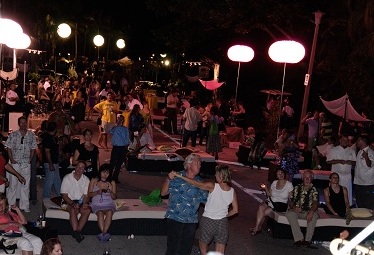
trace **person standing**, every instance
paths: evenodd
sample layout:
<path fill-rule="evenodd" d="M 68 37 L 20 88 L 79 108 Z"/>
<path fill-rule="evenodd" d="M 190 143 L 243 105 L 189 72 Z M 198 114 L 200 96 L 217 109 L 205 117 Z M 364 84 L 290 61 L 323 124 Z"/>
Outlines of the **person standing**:
<path fill-rule="evenodd" d="M 20 174 L 25 178 L 26 182 L 22 185 L 14 175 L 7 173 L 7 177 L 9 181 L 9 186 L 6 193 L 10 205 L 15 205 L 16 201 L 17 195 L 20 194 L 19 204 L 19 208 L 26 212 L 30 212 L 29 205 L 30 186 L 31 166 L 31 162 L 36 152 L 37 144 L 35 136 L 32 132 L 27 129 L 27 121 L 26 117 L 22 116 L 18 118 L 19 130 L 12 132 L 9 136 L 5 144 L 7 148 L 10 162 L 12 167 Z"/>
<path fill-rule="evenodd" d="M 231 179 L 230 168 L 226 165 L 218 165 L 215 169 L 215 174 L 216 182 L 200 182 L 178 174 L 179 173 L 173 171 L 174 176 L 182 179 L 188 183 L 201 189 L 209 191 L 209 193 L 202 217 L 199 226 L 200 230 L 199 239 L 199 245 L 201 254 L 206 255 L 208 251 L 208 247 L 213 239 L 215 243 L 215 251 L 224 254 L 226 245 L 228 241 L 229 230 L 228 227 L 228 218 L 238 213 L 238 206 L 237 197 L 234 189 L 230 185 Z M 229 205 L 232 205 L 231 209 L 229 211 Z"/>
<path fill-rule="evenodd" d="M 81 231 L 85 225 L 88 220 L 91 210 L 88 204 L 89 203 L 89 199 L 87 195 L 90 181 L 84 174 L 85 169 L 86 165 L 84 161 L 79 161 L 76 166 L 73 172 L 65 176 L 62 182 L 61 189 L 61 195 L 63 200 L 66 205 L 66 209 L 69 213 L 69 218 L 72 229 L 72 237 L 79 243 L 84 240 L 85 236 L 81 235 Z M 80 214 L 80 217 L 77 216 Z"/>
<path fill-rule="evenodd" d="M 182 147 L 186 147 L 188 142 L 189 138 L 191 138 L 191 144 L 194 149 L 196 146 L 198 124 L 202 119 L 201 115 L 193 103 L 195 103 L 195 101 L 191 101 L 191 103 L 190 108 L 187 108 L 184 113 L 183 116 L 184 121 L 183 134 Z"/>
<path fill-rule="evenodd" d="M 99 158 L 99 149 L 96 145 L 92 143 L 92 138 L 93 134 L 92 130 L 86 128 L 87 129 L 84 129 L 82 135 L 83 133 L 84 142 L 80 144 L 74 152 L 72 163 L 73 165 L 77 164 L 80 160 L 84 160 L 86 163 L 85 175 L 91 180 L 93 178 L 97 176 L 98 172 L 98 166 L 100 165 Z"/>
<path fill-rule="evenodd" d="M 317 189 L 313 186 L 312 182 L 313 178 L 313 172 L 310 170 L 305 170 L 302 176 L 303 182 L 295 187 L 291 193 L 291 196 L 289 202 L 289 208 L 285 214 L 291 227 L 292 232 L 295 243 L 293 244 L 296 246 L 310 246 L 311 242 L 319 215 L 317 211 L 319 204 L 319 195 Z M 298 219 L 307 219 L 307 228 L 305 238 L 302 232 L 299 224 Z"/>
<path fill-rule="evenodd" d="M 112 178 L 116 183 L 120 183 L 119 178 L 120 169 L 126 158 L 126 155 L 128 151 L 128 145 L 130 144 L 129 131 L 128 127 L 123 126 L 124 120 L 124 116 L 120 115 L 115 126 L 108 131 L 112 136 L 111 142 L 113 147 L 111 153 L 110 164 L 113 170 L 113 174 Z"/>
<path fill-rule="evenodd" d="M 55 134 L 56 134 L 57 122 L 48 122 L 47 126 L 47 130 L 42 135 L 42 148 L 43 166 L 45 173 L 45 177 L 43 191 L 43 198 L 50 198 L 50 194 L 53 186 L 55 190 L 56 196 L 60 196 L 61 182 L 60 174 L 59 169 L 59 146 L 56 140 Z"/>
<path fill-rule="evenodd" d="M 167 109 L 166 114 L 167 112 L 167 130 L 169 134 L 174 133 L 174 134 L 178 134 L 177 125 L 177 117 L 178 105 L 180 101 L 177 95 L 178 95 L 177 91 L 176 90 L 172 90 L 166 99 Z"/>
<path fill-rule="evenodd" d="M 315 111 L 313 115 L 311 112 L 308 112 L 306 116 L 302 119 L 301 124 L 305 125 L 306 123 L 308 126 L 308 151 L 312 151 L 312 148 L 317 145 L 317 141 L 319 132 L 319 115 L 318 111 Z"/>
<path fill-rule="evenodd" d="M 218 160 L 218 152 L 222 152 L 221 139 L 219 132 L 219 124 L 223 122 L 223 118 L 218 116 L 218 107 L 214 106 L 212 106 L 210 110 L 209 124 L 208 139 L 206 148 L 206 152 L 211 154 L 211 155 L 215 157 L 216 160 Z"/>
<path fill-rule="evenodd" d="M 15 112 L 17 108 L 16 103 L 20 100 L 18 95 L 15 91 L 16 87 L 16 85 L 13 81 L 10 85 L 9 90 L 6 92 L 6 96 L 4 110 L 5 117 L 4 122 L 4 132 L 8 132 L 9 128 L 9 113 L 11 112 Z"/>
<path fill-rule="evenodd" d="M 354 173 L 355 195 L 357 207 L 362 208 L 374 209 L 374 192 L 374 151 L 370 148 L 369 144 L 370 144 L 369 138 L 365 135 L 360 135 L 357 140 L 356 144 L 358 151 Z"/>
<path fill-rule="evenodd" d="M 339 183 L 342 186 L 347 188 L 348 192 L 349 204 L 351 205 L 353 204 L 352 183 L 352 168 L 356 161 L 356 152 L 352 148 L 348 146 L 349 141 L 347 135 L 343 134 L 340 138 L 340 144 L 330 149 L 326 155 L 326 163 L 331 165 L 331 171 L 338 174 L 340 178 Z"/>
<path fill-rule="evenodd" d="M 113 95 L 112 91 L 107 93 L 107 98 L 106 100 L 99 103 L 94 106 L 94 110 L 98 112 L 101 116 L 101 126 L 103 129 L 102 135 L 103 135 L 104 144 L 104 148 L 108 151 L 107 141 L 108 143 L 108 133 L 111 128 L 115 125 L 116 121 L 116 115 L 119 111 L 119 107 L 117 103 L 113 100 Z M 97 145 L 102 146 L 100 142 L 99 144 Z"/>
<path fill-rule="evenodd" d="M 165 217 L 167 220 L 167 246 L 166 255 L 190 255 L 194 241 L 198 220 L 198 210 L 201 203 L 206 203 L 208 192 L 200 189 L 190 184 L 179 178 L 174 178 L 173 172 L 170 172 L 165 180 L 161 189 L 161 196 L 165 196 L 169 194 L 169 205 Z M 185 176 L 196 181 L 201 182 L 202 178 L 198 176 L 201 166 L 201 157 L 196 154 L 191 154 L 184 160 L 184 171 L 180 171 L 180 175 Z"/>

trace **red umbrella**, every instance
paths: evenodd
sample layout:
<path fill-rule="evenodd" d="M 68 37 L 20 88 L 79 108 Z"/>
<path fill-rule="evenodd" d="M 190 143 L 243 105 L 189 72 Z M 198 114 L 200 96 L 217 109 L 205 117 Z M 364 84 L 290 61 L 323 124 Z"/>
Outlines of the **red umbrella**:
<path fill-rule="evenodd" d="M 226 82 L 218 82 L 218 80 L 214 80 L 206 81 L 199 79 L 200 83 L 207 89 L 210 90 L 214 90 L 218 88 L 223 84 Z"/>

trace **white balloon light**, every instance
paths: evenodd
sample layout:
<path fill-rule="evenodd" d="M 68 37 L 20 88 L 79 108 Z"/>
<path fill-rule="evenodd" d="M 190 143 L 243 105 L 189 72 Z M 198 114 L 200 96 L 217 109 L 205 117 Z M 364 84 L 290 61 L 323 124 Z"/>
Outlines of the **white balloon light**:
<path fill-rule="evenodd" d="M 238 63 L 237 82 L 236 86 L 235 99 L 235 103 L 237 99 L 238 87 L 239 79 L 240 67 L 240 63 L 243 62 L 247 62 L 251 61 L 254 57 L 254 52 L 252 48 L 248 46 L 242 45 L 234 45 L 229 48 L 227 54 L 230 60 L 239 62 Z"/>
<path fill-rule="evenodd" d="M 304 58 L 305 54 L 305 49 L 302 44 L 295 41 L 289 40 L 281 40 L 283 41 L 278 41 L 272 44 L 269 48 L 268 53 L 271 59 L 275 62 L 282 63 L 284 64 L 283 77 L 281 95 L 280 99 L 279 120 L 277 134 L 277 138 L 280 131 L 280 124 L 282 108 L 283 96 L 285 82 L 285 78 L 286 64 L 289 63 L 293 64 L 300 62 Z"/>
<path fill-rule="evenodd" d="M 120 40 L 117 40 L 116 44 L 119 49 L 123 49 L 125 46 L 125 41 L 122 39 L 118 39 Z"/>
<path fill-rule="evenodd" d="M 272 44 L 269 48 L 268 53 L 270 57 L 274 62 L 283 63 L 297 63 L 301 61 L 304 57 L 305 55 L 305 49 L 302 44 L 299 43 L 295 41 L 287 40 L 283 40 L 285 41 L 278 41 Z"/>
<path fill-rule="evenodd" d="M 254 52 L 252 48 L 247 46 L 241 45 L 237 45 L 230 47 L 227 53 L 230 60 L 240 62 L 247 62 L 251 61 L 254 57 Z"/>
<path fill-rule="evenodd" d="M 0 43 L 6 44 L 9 39 L 13 37 L 13 35 L 21 34 L 23 33 L 23 29 L 22 28 L 18 23 L 14 21 L 9 19 L 1 18 L 0 21 Z"/>
<path fill-rule="evenodd" d="M 27 34 L 22 33 L 14 35 L 12 38 L 10 38 L 6 44 L 9 48 L 20 49 L 25 49 L 29 47 L 31 43 L 31 39 L 30 38 Z"/>
<path fill-rule="evenodd" d="M 103 36 L 99 35 L 96 35 L 93 39 L 94 44 L 99 47 L 103 45 L 104 44 L 104 40 Z"/>
<path fill-rule="evenodd" d="M 57 31 L 58 35 L 62 38 L 66 38 L 70 36 L 72 31 L 70 26 L 69 25 L 65 23 L 62 23 L 58 26 Z"/>

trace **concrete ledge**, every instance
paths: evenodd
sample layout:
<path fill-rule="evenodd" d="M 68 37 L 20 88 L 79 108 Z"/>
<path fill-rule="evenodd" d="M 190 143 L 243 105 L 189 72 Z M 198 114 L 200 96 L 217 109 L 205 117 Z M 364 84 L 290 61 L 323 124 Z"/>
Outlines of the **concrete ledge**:
<path fill-rule="evenodd" d="M 164 218 L 168 205 L 167 200 L 156 206 L 149 206 L 145 204 L 139 199 L 117 199 L 116 202 L 118 208 L 114 214 L 112 223 L 109 232 L 116 235 L 127 235 L 131 234 L 138 235 L 166 235 L 166 221 Z M 69 220 L 69 216 L 68 212 L 62 210 L 48 198 L 43 199 L 43 207 L 47 224 L 52 227 L 57 229 L 59 235 L 68 235 L 72 232 Z M 96 214 L 91 213 L 88 221 L 82 232 L 83 234 L 94 235 L 98 234 L 97 219 Z"/>
<path fill-rule="evenodd" d="M 326 214 L 321 207 L 318 211 L 320 217 L 317 222 L 314 235 L 313 240 L 322 240 L 330 241 L 335 238 L 339 237 L 339 234 L 344 230 L 349 230 L 350 235 L 354 235 L 358 233 L 364 228 L 368 226 L 373 221 L 374 217 L 368 218 L 356 218 L 352 219 L 349 225 L 346 225 L 346 219 Z M 267 222 L 269 231 L 270 230 L 272 237 L 276 238 L 287 239 L 293 239 L 291 228 L 287 219 L 284 214 L 286 213 L 272 212 L 270 216 L 271 217 L 267 217 L 268 222 Z M 306 220 L 299 219 L 298 222 L 302 229 L 303 233 L 305 233 L 307 224 Z"/>

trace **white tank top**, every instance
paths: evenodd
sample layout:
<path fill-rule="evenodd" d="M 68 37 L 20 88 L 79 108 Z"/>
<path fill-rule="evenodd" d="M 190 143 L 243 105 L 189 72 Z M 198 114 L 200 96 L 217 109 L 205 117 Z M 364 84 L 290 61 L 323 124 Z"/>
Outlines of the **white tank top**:
<path fill-rule="evenodd" d="M 203 216 L 212 219 L 221 219 L 226 217 L 228 212 L 228 208 L 231 203 L 232 203 L 233 199 L 234 190 L 232 187 L 229 191 L 225 191 L 221 189 L 219 184 L 217 183 L 216 182 L 214 189 L 208 196 L 204 211 Z"/>

